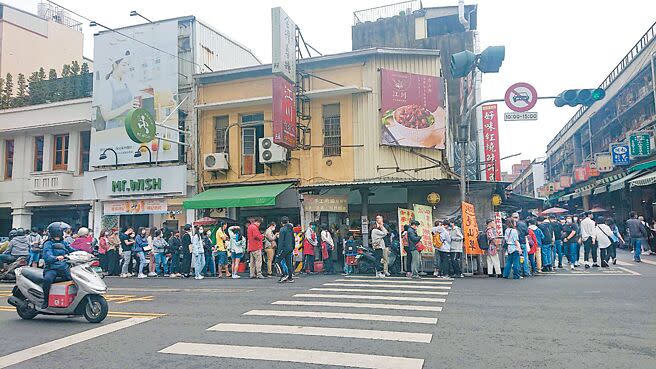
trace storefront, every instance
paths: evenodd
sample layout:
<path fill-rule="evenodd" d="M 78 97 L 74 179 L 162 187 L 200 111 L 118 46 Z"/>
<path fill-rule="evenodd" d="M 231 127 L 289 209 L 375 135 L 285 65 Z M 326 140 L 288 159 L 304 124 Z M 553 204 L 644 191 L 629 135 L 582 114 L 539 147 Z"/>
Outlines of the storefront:
<path fill-rule="evenodd" d="M 76 229 L 82 226 L 87 226 L 89 223 L 89 216 L 91 208 L 90 204 L 83 204 L 79 205 L 46 206 L 31 208 L 32 213 L 31 226 L 40 229 L 46 229 L 49 224 L 56 221 L 61 221 L 70 225 Z"/>
<path fill-rule="evenodd" d="M 94 201 L 93 211 L 94 231 L 98 232 L 102 229 L 117 228 L 128 226 L 135 227 L 158 227 L 179 228 L 185 224 L 187 220 L 186 214 L 181 208 L 182 198 L 187 195 L 186 166 L 168 166 L 146 167 L 108 171 L 101 171 L 89 172 L 85 174 L 87 194 L 88 198 Z"/>

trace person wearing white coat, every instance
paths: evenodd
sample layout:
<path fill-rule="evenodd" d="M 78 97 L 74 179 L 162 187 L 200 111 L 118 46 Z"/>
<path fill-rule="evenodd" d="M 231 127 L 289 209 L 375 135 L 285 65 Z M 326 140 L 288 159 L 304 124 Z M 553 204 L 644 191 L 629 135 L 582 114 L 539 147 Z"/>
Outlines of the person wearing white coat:
<path fill-rule="evenodd" d="M 601 267 L 608 268 L 609 266 L 608 262 L 609 260 L 609 248 L 613 242 L 612 237 L 613 233 L 609 226 L 605 223 L 603 218 L 601 216 L 597 221 L 596 226 L 594 230 L 594 236 L 598 244 L 600 250 L 601 258 Z"/>
<path fill-rule="evenodd" d="M 203 268 L 205 264 L 205 260 L 203 242 L 202 236 L 204 231 L 202 227 L 198 227 L 196 232 L 192 238 L 192 253 L 194 257 L 194 267 L 195 279 L 199 280 L 204 278 L 201 273 Z"/>

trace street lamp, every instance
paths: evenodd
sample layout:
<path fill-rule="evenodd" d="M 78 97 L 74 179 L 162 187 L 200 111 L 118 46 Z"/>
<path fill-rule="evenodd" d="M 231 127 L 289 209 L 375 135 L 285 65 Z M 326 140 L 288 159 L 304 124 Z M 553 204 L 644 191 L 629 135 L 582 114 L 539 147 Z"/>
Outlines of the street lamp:
<path fill-rule="evenodd" d="M 141 145 L 138 150 L 134 153 L 134 157 L 136 158 L 140 158 L 142 156 L 141 152 L 142 148 L 145 148 L 149 153 L 149 165 L 152 165 L 152 152 L 150 148 L 146 145 Z"/>
<path fill-rule="evenodd" d="M 104 150 L 99 157 L 99 160 L 103 160 L 107 159 L 107 157 L 106 152 L 110 151 L 111 152 L 114 154 L 115 158 L 115 168 L 118 169 L 118 157 L 116 151 L 111 148 L 108 148 Z"/>
<path fill-rule="evenodd" d="M 153 23 L 152 21 L 141 14 L 135 10 L 134 10 L 130 12 L 130 16 L 137 16 L 149 22 L 149 23 Z"/>

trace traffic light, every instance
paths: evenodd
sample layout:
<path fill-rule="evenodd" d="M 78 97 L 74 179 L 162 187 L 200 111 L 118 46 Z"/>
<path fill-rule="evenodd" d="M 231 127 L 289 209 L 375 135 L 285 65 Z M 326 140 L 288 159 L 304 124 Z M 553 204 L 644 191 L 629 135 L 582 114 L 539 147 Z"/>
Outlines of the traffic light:
<path fill-rule="evenodd" d="M 478 64 L 478 68 L 481 72 L 486 73 L 495 73 L 499 72 L 499 70 L 505 57 L 505 46 L 490 46 L 485 49 L 480 55 Z"/>
<path fill-rule="evenodd" d="M 474 67 L 476 60 L 476 56 L 473 52 L 466 50 L 458 53 L 452 54 L 450 67 L 452 78 L 458 78 L 465 77 Z"/>
<path fill-rule="evenodd" d="M 596 101 L 602 100 L 605 96 L 605 90 L 601 88 L 594 89 L 580 89 L 566 90 L 559 94 L 554 101 L 554 103 L 557 107 L 561 107 L 565 105 L 568 105 L 573 107 L 579 105 L 590 106 Z"/>

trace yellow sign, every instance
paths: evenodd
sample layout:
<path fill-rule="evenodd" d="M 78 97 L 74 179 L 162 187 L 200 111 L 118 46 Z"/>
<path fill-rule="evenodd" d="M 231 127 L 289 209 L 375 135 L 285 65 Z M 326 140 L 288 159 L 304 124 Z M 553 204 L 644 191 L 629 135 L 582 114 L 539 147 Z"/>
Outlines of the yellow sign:
<path fill-rule="evenodd" d="M 432 226 L 432 209 L 430 206 L 418 205 L 414 204 L 414 212 L 415 220 L 419 221 L 420 224 L 417 229 L 417 233 L 421 236 L 422 240 L 421 241 L 425 247 L 422 253 L 433 254 L 434 252 L 432 244 L 432 236 L 431 232 Z"/>
<path fill-rule="evenodd" d="M 331 196 L 321 195 L 303 195 L 303 206 L 305 211 L 318 212 L 329 212 L 348 213 L 348 195 L 335 195 Z"/>
<path fill-rule="evenodd" d="M 414 220 L 414 210 L 398 208 L 398 219 L 399 235 L 403 235 L 404 230 L 404 226 L 409 225 L 412 220 Z M 407 246 L 407 238 L 401 238 L 402 245 L 401 249 L 401 253 L 404 257 L 407 254 L 405 248 Z"/>
<path fill-rule="evenodd" d="M 427 194 L 427 199 L 428 203 L 434 206 L 435 205 L 439 203 L 441 199 L 441 197 L 438 193 L 434 192 Z"/>

